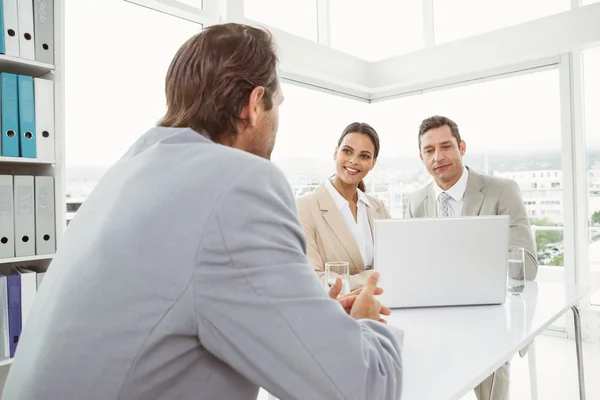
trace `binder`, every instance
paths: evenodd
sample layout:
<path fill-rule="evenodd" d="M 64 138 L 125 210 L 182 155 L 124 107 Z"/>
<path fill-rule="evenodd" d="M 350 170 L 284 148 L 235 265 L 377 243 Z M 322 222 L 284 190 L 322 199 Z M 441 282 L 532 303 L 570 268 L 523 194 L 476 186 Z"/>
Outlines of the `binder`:
<path fill-rule="evenodd" d="M 22 327 L 21 314 L 21 276 L 18 274 L 13 274 L 6 277 L 7 279 L 7 301 L 8 317 L 9 339 L 9 346 L 10 358 L 13 358 L 15 353 L 20 336 Z"/>
<path fill-rule="evenodd" d="M 4 54 L 15 57 L 20 57 L 19 44 L 19 32 L 18 9 L 17 0 L 2 0 L 3 12 L 3 33 L 5 48 Z"/>
<path fill-rule="evenodd" d="M 54 64 L 54 7 L 53 0 L 33 0 L 34 16 L 35 50 L 35 60 L 43 63 Z"/>
<path fill-rule="evenodd" d="M 13 197 L 13 177 L 10 175 L 0 175 L 0 258 L 11 258 L 15 256 L 14 230 Z"/>
<path fill-rule="evenodd" d="M 27 319 L 33 307 L 36 295 L 37 295 L 37 277 L 35 272 L 25 267 L 16 267 L 13 273 L 21 275 L 21 328 L 23 329 L 26 325 Z"/>
<path fill-rule="evenodd" d="M 4 15 L 3 11 L 4 7 L 3 2 L 0 2 L 0 32 L 3 32 L 0 36 L 0 54 L 5 54 L 6 51 L 4 33 Z M 1 358 L 1 353 L 0 355 L 0 360 Z"/>
<path fill-rule="evenodd" d="M 18 98 L 19 120 L 19 130 L 20 156 L 27 158 L 36 158 L 36 145 L 35 108 L 33 78 L 30 76 L 18 75 Z"/>
<path fill-rule="evenodd" d="M 54 160 L 55 156 L 55 145 L 54 114 L 54 85 L 53 81 L 40 78 L 34 78 L 34 100 L 35 106 L 36 148 L 37 158 L 43 159 Z"/>
<path fill-rule="evenodd" d="M 34 209 L 34 176 L 14 176 L 14 207 L 15 227 L 15 256 L 18 257 L 35 255 L 35 238 Z"/>
<path fill-rule="evenodd" d="M 37 274 L 37 290 L 39 290 L 41 284 L 45 276 L 45 272 L 40 273 L 39 271 Z"/>
<path fill-rule="evenodd" d="M 9 157 L 19 157 L 19 121 L 18 98 L 18 94 L 17 75 L 10 73 L 0 72 L 1 108 L 1 125 L 2 129 L 1 144 L 1 155 Z"/>
<path fill-rule="evenodd" d="M 35 50 L 34 27 L 33 4 L 33 0 L 18 0 L 17 2 L 18 10 L 17 8 L 19 35 L 19 46 L 20 58 L 32 60 L 35 60 Z"/>
<path fill-rule="evenodd" d="M 8 312 L 7 289 L 7 276 L 0 276 L 0 361 L 4 361 L 10 358 L 9 331 Z"/>
<path fill-rule="evenodd" d="M 56 249 L 55 230 L 55 213 L 54 190 L 54 179 L 50 176 L 35 176 L 35 217 L 36 255 L 54 254 Z"/>

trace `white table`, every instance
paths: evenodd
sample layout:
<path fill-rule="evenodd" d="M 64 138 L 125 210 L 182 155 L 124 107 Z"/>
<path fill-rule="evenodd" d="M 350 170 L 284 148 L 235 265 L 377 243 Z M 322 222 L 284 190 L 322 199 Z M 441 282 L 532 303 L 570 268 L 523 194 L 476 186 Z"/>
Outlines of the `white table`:
<path fill-rule="evenodd" d="M 402 400 L 421 400 L 425 399 L 448 400 L 460 399 L 530 343 L 556 320 L 572 308 L 575 321 L 575 337 L 578 366 L 580 399 L 585 400 L 585 394 L 579 313 L 575 305 L 587 294 L 588 288 L 548 283 L 527 282 L 525 293 L 520 296 L 508 296 L 504 305 L 407 309 L 394 309 L 387 322 L 405 331 L 403 354 L 403 389 Z"/>

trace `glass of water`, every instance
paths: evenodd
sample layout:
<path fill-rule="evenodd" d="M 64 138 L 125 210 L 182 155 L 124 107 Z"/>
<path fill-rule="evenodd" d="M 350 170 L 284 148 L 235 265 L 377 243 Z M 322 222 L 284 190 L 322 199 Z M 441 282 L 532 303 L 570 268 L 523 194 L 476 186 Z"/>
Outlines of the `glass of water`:
<path fill-rule="evenodd" d="M 513 295 L 519 295 L 524 292 L 525 284 L 524 252 L 524 247 L 510 246 L 508 256 L 507 281 L 507 291 Z"/>
<path fill-rule="evenodd" d="M 342 279 L 342 290 L 339 294 L 345 294 L 350 292 L 350 282 L 349 263 L 344 261 L 337 261 L 335 262 L 327 262 L 325 265 L 325 275 L 327 284 L 325 289 L 329 290 L 335 283 L 338 276 Z"/>

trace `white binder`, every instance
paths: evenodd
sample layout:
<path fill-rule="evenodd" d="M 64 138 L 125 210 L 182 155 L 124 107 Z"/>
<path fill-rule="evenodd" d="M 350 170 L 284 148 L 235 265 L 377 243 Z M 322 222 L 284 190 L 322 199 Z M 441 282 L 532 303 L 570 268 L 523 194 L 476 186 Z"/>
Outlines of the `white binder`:
<path fill-rule="evenodd" d="M 34 176 L 14 176 L 14 215 L 15 223 L 14 227 L 15 231 L 15 257 L 31 256 L 35 255 L 35 227 L 34 180 Z"/>
<path fill-rule="evenodd" d="M 55 156 L 55 145 L 54 114 L 54 83 L 50 80 L 39 78 L 34 78 L 34 94 L 35 114 L 37 159 L 54 160 Z"/>
<path fill-rule="evenodd" d="M 24 267 L 15 267 L 13 270 L 21 275 L 21 320 L 22 330 L 25 326 L 26 321 L 33 306 L 37 292 L 37 275 L 35 272 Z"/>
<path fill-rule="evenodd" d="M 18 9 L 17 0 L 3 0 L 4 29 L 5 47 L 5 54 L 9 56 L 18 57 L 21 55 L 19 49 L 20 47 L 19 42 L 20 34 L 19 30 Z"/>
<path fill-rule="evenodd" d="M 34 27 L 33 4 L 33 0 L 17 0 L 18 10 L 19 48 L 20 58 L 32 60 L 35 60 L 35 50 Z"/>
<path fill-rule="evenodd" d="M 54 7 L 53 0 L 33 0 L 34 4 L 34 21 L 35 43 L 35 58 L 37 61 L 54 65 Z"/>
<path fill-rule="evenodd" d="M 39 255 L 51 254 L 55 253 L 56 248 L 55 231 L 55 213 L 54 190 L 54 179 L 50 176 L 35 176 L 35 208 L 36 254 Z"/>
<path fill-rule="evenodd" d="M 7 285 L 7 280 L 6 276 L 0 275 L 0 361 L 4 361 L 10 358 L 9 330 L 8 315 Z"/>
<path fill-rule="evenodd" d="M 39 288 L 45 276 L 45 272 L 40 273 L 39 271 L 37 274 L 37 290 L 39 290 Z"/>
<path fill-rule="evenodd" d="M 0 175 L 0 258 L 11 258 L 15 256 L 14 230 L 13 197 L 13 175 Z"/>

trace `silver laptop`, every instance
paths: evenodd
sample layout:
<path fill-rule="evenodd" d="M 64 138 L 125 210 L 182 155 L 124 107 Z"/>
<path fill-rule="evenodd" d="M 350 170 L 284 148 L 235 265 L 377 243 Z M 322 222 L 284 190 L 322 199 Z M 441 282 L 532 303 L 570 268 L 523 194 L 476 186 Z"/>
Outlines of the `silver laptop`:
<path fill-rule="evenodd" d="M 503 304 L 506 294 L 506 279 L 508 255 L 509 216 L 478 216 L 474 217 L 396 219 L 376 220 L 374 226 L 374 262 L 375 270 L 380 272 L 379 284 L 385 291 L 379 298 L 383 305 L 393 308 L 471 305 Z"/>

